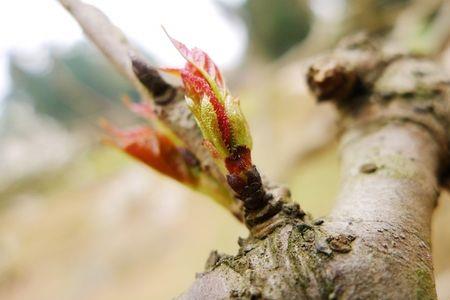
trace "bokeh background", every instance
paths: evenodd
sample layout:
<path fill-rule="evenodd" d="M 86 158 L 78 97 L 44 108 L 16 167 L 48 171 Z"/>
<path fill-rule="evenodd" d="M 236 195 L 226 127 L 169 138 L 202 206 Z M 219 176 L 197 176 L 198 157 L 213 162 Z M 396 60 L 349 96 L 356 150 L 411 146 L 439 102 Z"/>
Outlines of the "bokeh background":
<path fill-rule="evenodd" d="M 211 249 L 232 254 L 237 251 L 237 237 L 247 235 L 245 228 L 214 202 L 185 188 L 102 143 L 103 133 L 97 123 L 101 116 L 123 126 L 137 123 L 121 104 L 122 95 L 138 98 L 134 90 L 86 40 L 75 21 L 53 0 L 3 0 L 0 5 L 0 299 L 22 300 L 109 299 L 171 299 L 186 289 L 203 267 Z M 315 216 L 325 215 L 330 210 L 339 185 L 339 161 L 336 138 L 336 112 L 328 104 L 316 105 L 306 90 L 302 75 L 306 64 L 313 56 L 330 48 L 344 35 L 362 30 L 385 35 L 415 53 L 434 56 L 450 74 L 450 1 L 428 0 L 170 0 L 86 0 L 102 9 L 157 66 L 177 66 L 183 62 L 160 29 L 163 24 L 176 39 L 205 49 L 225 72 L 228 84 L 235 95 L 239 95 L 254 137 L 255 162 L 267 176 L 292 188 L 294 199 Z M 441 299 L 450 299 L 450 199 L 444 191 L 433 219 L 433 247 L 438 291 Z"/>

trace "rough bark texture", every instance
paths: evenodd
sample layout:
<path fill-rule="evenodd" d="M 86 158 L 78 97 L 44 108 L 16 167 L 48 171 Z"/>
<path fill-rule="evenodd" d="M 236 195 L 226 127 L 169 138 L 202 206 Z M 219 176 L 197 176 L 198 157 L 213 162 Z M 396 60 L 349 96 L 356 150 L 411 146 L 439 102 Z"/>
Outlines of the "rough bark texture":
<path fill-rule="evenodd" d="M 263 239 L 250 238 L 243 243 L 239 254 L 234 257 L 214 255 L 207 269 L 181 299 L 221 299 L 226 298 L 261 299 L 435 299 L 435 293 L 430 244 L 430 219 L 438 196 L 437 175 L 439 148 L 433 137 L 422 127 L 412 123 L 395 122 L 372 129 L 353 129 L 344 135 L 342 147 L 342 189 L 336 206 L 329 218 L 306 223 L 290 220 Z"/>
<path fill-rule="evenodd" d="M 241 207 L 235 213 L 243 215 L 250 232 L 248 239 L 239 239 L 240 251 L 236 256 L 221 255 L 214 251 L 207 262 L 206 269 L 180 299 L 436 299 L 431 258 L 430 231 L 430 220 L 439 192 L 439 181 L 447 166 L 450 139 L 449 82 L 436 65 L 426 59 L 411 56 L 359 35 L 345 41 L 330 54 L 322 57 L 308 71 L 307 82 L 319 101 L 333 101 L 340 110 L 342 118 L 341 154 L 342 160 L 342 186 L 335 207 L 329 217 L 321 220 L 313 220 L 305 215 L 296 204 L 290 202 L 290 191 L 264 182 L 264 193 L 270 196 L 265 206 L 254 211 L 247 211 Z M 132 63 L 128 53 L 131 48 L 121 34 L 101 13 L 77 0 L 59 0 L 72 13 L 93 41 L 135 85 L 145 99 L 147 92 L 154 96 L 158 114 L 192 149 L 194 154 L 204 162 L 204 170 L 214 172 L 214 167 L 201 144 L 201 136 L 181 98 L 182 91 L 164 83 L 156 71 L 139 58 Z M 224 179 L 215 174 L 218 181 Z"/>
<path fill-rule="evenodd" d="M 286 217 L 285 221 L 267 236 L 256 238 L 251 235 L 243 242 L 237 256 L 221 256 L 213 252 L 205 273 L 201 274 L 181 299 L 436 299 L 431 256 L 430 233 L 431 216 L 439 194 L 439 175 L 448 158 L 449 128 L 449 82 L 434 63 L 422 59 L 385 51 L 382 46 L 360 35 L 344 42 L 330 55 L 322 58 L 309 69 L 308 82 L 319 100 L 334 100 L 341 110 L 343 133 L 341 139 L 342 175 L 341 191 L 334 209 L 327 219 L 312 221 Z"/>

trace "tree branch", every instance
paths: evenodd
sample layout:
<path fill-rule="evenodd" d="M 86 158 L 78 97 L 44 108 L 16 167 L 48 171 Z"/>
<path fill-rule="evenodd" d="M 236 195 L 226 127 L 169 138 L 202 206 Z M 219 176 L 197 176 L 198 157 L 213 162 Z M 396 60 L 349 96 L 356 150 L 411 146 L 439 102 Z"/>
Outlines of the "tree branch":
<path fill-rule="evenodd" d="M 342 167 L 342 185 L 336 206 L 330 216 L 323 220 L 312 220 L 306 217 L 296 204 L 288 203 L 289 192 L 265 182 L 263 189 L 274 197 L 263 207 L 246 213 L 246 221 L 250 229 L 249 238 L 239 240 L 240 248 L 237 256 L 220 255 L 214 251 L 208 260 L 205 273 L 200 274 L 192 286 L 181 298 L 186 299 L 385 299 L 436 299 L 431 261 L 430 230 L 431 215 L 439 193 L 438 184 L 442 166 L 446 166 L 449 159 L 450 129 L 450 91 L 449 82 L 436 65 L 426 60 L 385 50 L 383 46 L 363 36 L 344 41 L 330 56 L 321 58 L 308 72 L 308 84 L 320 101 L 334 101 L 341 113 L 343 133 L 341 141 Z M 149 91 L 155 98 L 156 110 L 161 119 L 178 135 L 183 138 L 198 158 L 206 163 L 204 170 L 214 170 L 214 164 L 208 165 L 208 154 L 201 145 L 202 138 L 190 114 L 181 99 L 182 91 L 164 82 L 155 69 L 138 57 L 131 64 L 128 54 L 131 48 L 118 30 L 97 10 L 76 0 L 59 0 L 81 24 L 87 34 L 132 82 L 147 100 Z M 252 189 L 245 189 L 244 197 L 250 191 L 261 194 L 261 180 L 253 173 Z"/>
<path fill-rule="evenodd" d="M 385 54 L 382 46 L 363 36 L 356 36 L 343 42 L 335 51 L 312 66 L 308 74 L 308 82 L 319 99 L 333 101 L 340 109 L 344 134 L 341 138 L 342 174 L 341 191 L 336 205 L 329 217 L 323 220 L 289 220 L 263 239 L 250 238 L 242 242 L 238 256 L 217 256 L 181 299 L 217 299 L 228 298 L 251 299 L 436 299 L 431 258 L 430 223 L 432 212 L 439 194 L 439 176 L 443 165 L 448 161 L 449 129 L 450 112 L 449 108 L 450 92 L 449 82 L 436 65 L 426 60 L 402 55 Z"/>
<path fill-rule="evenodd" d="M 155 111 L 158 116 L 187 146 L 202 164 L 202 170 L 210 175 L 224 186 L 228 186 L 224 177 L 219 171 L 210 154 L 202 144 L 203 138 L 189 110 L 184 103 L 184 92 L 179 88 L 171 85 L 163 80 L 158 71 L 148 63 L 142 54 L 128 42 L 124 34 L 99 10 L 93 6 L 78 0 L 58 0 L 76 20 L 89 38 L 99 49 L 133 85 L 139 93 L 143 101 L 153 102 Z M 237 200 L 231 208 L 232 213 L 242 220 L 241 204 Z M 233 198 L 233 192 L 229 189 L 230 197 Z"/>
<path fill-rule="evenodd" d="M 237 192 L 235 187 L 230 187 L 230 183 L 221 172 L 203 143 L 204 139 L 184 99 L 184 90 L 165 81 L 160 75 L 157 69 L 151 66 L 137 49 L 130 45 L 122 32 L 110 22 L 108 18 L 98 9 L 79 0 L 58 0 L 77 21 L 91 40 L 117 68 L 134 86 L 140 94 L 143 101 L 153 102 L 156 115 L 176 136 L 182 140 L 200 163 L 203 172 L 207 173 L 221 185 L 227 189 L 233 204 L 228 207 L 238 219 L 245 222 L 254 235 L 267 234 L 273 226 L 273 221 L 278 219 L 278 214 L 283 215 L 285 208 L 292 213 L 303 216 L 298 204 L 291 204 L 290 193 L 287 189 L 261 179 L 258 171 L 254 168 L 255 177 L 252 179 L 257 181 Z M 264 200 L 256 209 L 248 209 L 246 203 Z M 255 197 L 257 191 L 259 196 Z"/>

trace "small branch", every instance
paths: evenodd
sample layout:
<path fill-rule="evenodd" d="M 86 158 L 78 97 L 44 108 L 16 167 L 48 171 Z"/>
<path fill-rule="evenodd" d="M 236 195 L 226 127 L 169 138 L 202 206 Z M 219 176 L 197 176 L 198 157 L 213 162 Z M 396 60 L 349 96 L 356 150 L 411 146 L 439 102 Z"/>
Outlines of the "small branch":
<path fill-rule="evenodd" d="M 163 79 L 156 68 L 150 65 L 139 51 L 130 44 L 122 32 L 116 27 L 111 22 L 100 10 L 79 0 L 58 0 L 76 20 L 90 39 L 116 67 L 134 86 L 140 94 L 143 101 L 154 102 L 154 110 L 159 119 L 183 142 L 201 164 L 202 171 L 209 175 L 229 191 L 230 198 L 234 198 L 234 203 L 229 209 L 240 221 L 245 219 L 247 227 L 256 235 L 265 234 L 274 228 L 274 224 L 278 224 L 276 215 L 285 211 L 284 207 L 286 204 L 288 210 L 304 215 L 297 205 L 291 208 L 290 192 L 283 188 L 261 180 L 259 173 L 255 168 L 257 182 L 251 182 L 252 186 L 240 187 L 236 195 L 236 185 L 233 189 L 214 161 L 210 153 L 203 144 L 204 139 L 190 111 L 185 102 L 183 89 L 172 85 Z M 251 205 L 252 209 L 244 208 L 244 204 Z M 255 207 L 255 201 L 262 202 Z M 252 191 L 257 192 L 250 195 Z"/>
<path fill-rule="evenodd" d="M 128 42 L 124 34 L 99 10 L 93 6 L 78 0 L 58 0 L 76 20 L 89 38 L 99 49 L 134 86 L 138 91 L 143 101 L 151 101 L 155 103 L 155 110 L 158 117 L 166 125 L 186 144 L 188 149 L 195 155 L 202 165 L 202 170 L 207 173 L 224 186 L 228 186 L 224 177 L 219 171 L 210 154 L 203 146 L 203 138 L 189 110 L 184 103 L 183 93 L 180 89 L 165 82 L 156 69 L 149 64 L 141 53 Z M 242 220 L 240 204 L 237 200 L 235 205 L 231 207 L 232 213 Z M 229 189 L 230 198 L 233 192 Z"/>
<path fill-rule="evenodd" d="M 111 23 L 109 19 L 99 10 L 93 6 L 82 2 L 78 0 L 58 0 L 65 8 L 76 20 L 80 25 L 85 33 L 89 38 L 99 49 L 116 67 L 138 90 L 142 90 L 142 86 L 137 79 L 131 67 L 129 56 L 131 53 L 136 54 L 138 53 L 137 49 L 133 48 L 129 43 L 123 33 Z"/>

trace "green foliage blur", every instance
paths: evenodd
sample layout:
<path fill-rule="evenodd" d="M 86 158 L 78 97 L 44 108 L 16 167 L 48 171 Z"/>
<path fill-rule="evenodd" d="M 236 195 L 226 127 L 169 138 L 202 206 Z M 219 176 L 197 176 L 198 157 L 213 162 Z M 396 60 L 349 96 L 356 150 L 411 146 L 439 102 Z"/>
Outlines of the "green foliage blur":
<path fill-rule="evenodd" d="M 271 59 L 279 57 L 285 53 L 294 45 L 302 41 L 307 35 L 311 26 L 312 16 L 308 5 L 308 1 L 290 0 L 248 0 L 244 6 L 244 15 L 247 22 L 250 33 L 250 39 L 254 48 L 260 51 Z"/>
<path fill-rule="evenodd" d="M 120 97 L 126 94 L 136 98 L 137 94 L 126 80 L 119 74 L 115 70 L 96 49 L 85 43 L 81 43 L 68 50 L 62 50 L 54 48 L 49 49 L 47 55 L 46 69 L 41 72 L 37 72 L 21 63 L 22 57 L 13 57 L 10 61 L 10 74 L 12 82 L 11 92 L 6 101 L 23 101 L 27 102 L 35 108 L 36 112 L 53 118 L 66 127 L 91 126 L 97 127 L 96 123 L 99 117 L 105 117 L 112 113 L 119 114 L 124 111 L 120 106 Z"/>

